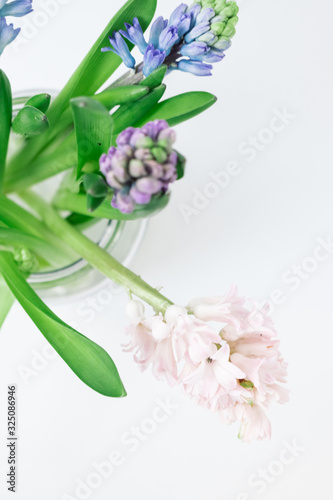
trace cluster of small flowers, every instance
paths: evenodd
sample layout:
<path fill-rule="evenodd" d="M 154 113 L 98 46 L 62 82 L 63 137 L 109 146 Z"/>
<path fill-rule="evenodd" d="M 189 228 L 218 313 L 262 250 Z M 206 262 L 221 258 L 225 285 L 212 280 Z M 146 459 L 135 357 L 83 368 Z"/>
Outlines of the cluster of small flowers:
<path fill-rule="evenodd" d="M 174 130 L 170 128 L 167 122 L 162 119 L 147 123 L 143 128 L 129 127 L 120 134 L 117 139 L 117 147 L 111 147 L 108 153 L 103 155 L 100 159 L 100 168 L 109 186 L 113 188 L 114 194 L 111 205 L 123 213 L 132 213 L 136 205 L 149 204 L 153 195 L 166 193 L 169 185 L 177 179 L 177 168 L 178 154 L 171 148 L 177 138 Z"/>
<path fill-rule="evenodd" d="M 271 320 L 264 309 L 259 311 L 254 302 L 238 297 L 236 288 L 232 287 L 229 293 L 223 297 L 214 297 L 192 300 L 187 307 L 170 306 L 164 316 L 160 314 L 149 318 L 144 318 L 144 308 L 141 302 L 131 301 L 128 306 L 128 313 L 133 321 L 128 330 L 131 339 L 124 350 L 134 353 L 134 358 L 144 371 L 150 365 L 156 378 L 165 380 L 171 385 L 181 384 L 187 394 L 199 404 L 219 414 L 223 422 L 229 424 L 239 420 L 241 424 L 239 438 L 247 442 L 256 439 L 262 439 L 271 437 L 271 425 L 265 412 L 273 401 L 284 403 L 288 401 L 288 391 L 280 384 L 286 381 L 287 367 L 278 349 L 279 343 Z"/>
<path fill-rule="evenodd" d="M 113 48 L 105 47 L 102 51 L 112 51 L 121 57 L 128 68 L 135 68 L 136 63 L 124 38 L 139 48 L 140 52 L 144 55 L 143 73 L 146 77 L 166 61 L 170 68 L 192 73 L 199 76 L 206 76 L 211 75 L 212 63 L 222 61 L 225 51 L 231 46 L 231 39 L 235 33 L 235 27 L 238 21 L 238 6 L 234 1 L 220 0 L 199 0 L 190 7 L 186 4 L 181 4 L 172 14 L 168 21 L 161 17 L 156 19 L 151 28 L 149 42 L 146 41 L 141 25 L 137 17 L 133 21 L 133 25 L 125 23 L 126 31 L 114 32 L 110 38 L 110 42 Z"/>
<path fill-rule="evenodd" d="M 0 56 L 4 50 L 9 44 L 13 42 L 20 32 L 20 28 L 16 29 L 14 28 L 13 24 L 7 24 L 6 18 L 7 16 L 20 17 L 24 16 L 32 12 L 32 0 L 15 0 L 9 3 L 8 4 L 8 0 L 0 0 Z"/>

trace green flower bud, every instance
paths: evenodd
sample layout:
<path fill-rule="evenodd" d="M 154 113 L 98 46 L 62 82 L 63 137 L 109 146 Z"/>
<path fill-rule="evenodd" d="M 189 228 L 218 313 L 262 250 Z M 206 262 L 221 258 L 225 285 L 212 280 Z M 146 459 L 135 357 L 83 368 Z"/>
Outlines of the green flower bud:
<path fill-rule="evenodd" d="M 226 24 L 223 22 L 214 22 L 211 26 L 211 30 L 214 34 L 218 36 L 222 34 L 225 28 Z"/>
<path fill-rule="evenodd" d="M 36 255 L 26 248 L 18 248 L 14 250 L 13 256 L 16 263 L 21 271 L 27 273 L 32 273 L 37 271 L 39 267 L 38 259 L 37 259 Z"/>
<path fill-rule="evenodd" d="M 153 147 L 154 146 L 154 142 L 152 138 L 147 136 L 145 136 L 137 140 L 136 144 L 136 148 L 140 148 L 149 149 Z"/>
<path fill-rule="evenodd" d="M 155 147 L 151 150 L 154 157 L 158 163 L 162 164 L 166 162 L 168 158 L 168 155 L 164 148 L 159 147 Z"/>

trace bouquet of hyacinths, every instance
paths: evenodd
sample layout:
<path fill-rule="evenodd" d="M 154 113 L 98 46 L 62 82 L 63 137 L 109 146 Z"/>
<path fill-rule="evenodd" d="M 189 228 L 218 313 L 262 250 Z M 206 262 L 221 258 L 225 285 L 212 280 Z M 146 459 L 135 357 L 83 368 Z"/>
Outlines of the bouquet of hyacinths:
<path fill-rule="evenodd" d="M 66 324 L 49 309 L 29 284 L 29 275 L 37 271 L 61 266 L 70 259 L 82 258 L 107 277 L 124 287 L 132 297 L 127 307 L 131 322 L 126 350 L 134 353 L 134 359 L 144 369 L 150 366 L 157 377 L 173 385 L 180 384 L 188 395 L 201 405 L 217 412 L 225 422 L 241 421 L 240 437 L 245 440 L 270 436 L 270 424 L 265 412 L 272 401 L 287 401 L 287 393 L 281 384 L 285 382 L 286 366 L 280 354 L 273 325 L 265 310 L 258 308 L 254 302 L 238 297 L 235 287 L 225 296 L 191 300 L 187 307 L 179 307 L 116 260 L 107 252 L 84 235 L 81 229 L 102 219 L 129 221 L 151 216 L 164 208 L 170 202 L 170 185 L 184 176 L 185 159 L 174 147 L 176 139 L 175 126 L 202 113 L 216 102 L 216 98 L 207 92 L 189 92 L 163 100 L 166 75 L 177 70 L 199 76 L 212 75 L 213 64 L 222 60 L 235 32 L 238 8 L 235 2 L 224 0 L 198 0 L 192 7 L 182 3 L 168 18 L 158 17 L 145 34 L 155 14 L 156 0 L 129 0 L 110 22 L 71 78 L 53 101 L 47 93 L 33 96 L 14 114 L 10 82 L 4 72 L 0 71 L 0 263 L 1 282 L 0 325 L 16 298 L 48 341 L 78 377 L 91 388 L 105 396 L 122 397 L 126 392 L 115 365 L 105 350 Z M 0 0 L 0 55 L 20 32 L 7 22 L 7 17 L 28 15 L 32 9 L 32 0 Z M 62 180 L 53 199 L 47 201 L 38 195 L 34 185 L 62 173 Z M 109 79 L 122 62 L 129 68 L 119 80 L 110 83 Z M 131 53 L 134 46 L 142 53 L 142 60 L 137 62 Z M 153 308 L 154 316 L 145 317 L 144 302 Z M 16 145 L 14 153 L 8 154 L 8 144 L 14 137 Z"/>

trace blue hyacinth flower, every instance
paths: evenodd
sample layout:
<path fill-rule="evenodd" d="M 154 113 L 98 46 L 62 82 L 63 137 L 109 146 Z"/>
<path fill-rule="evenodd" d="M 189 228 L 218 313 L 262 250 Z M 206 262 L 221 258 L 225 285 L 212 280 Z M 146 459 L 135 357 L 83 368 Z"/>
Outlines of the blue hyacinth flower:
<path fill-rule="evenodd" d="M 148 43 L 146 42 L 142 28 L 137 18 L 133 19 L 133 25 L 125 23 L 126 31 L 122 30 L 115 35 L 112 43 L 116 53 L 122 58 L 128 67 L 133 67 L 134 58 L 129 55 L 128 47 L 123 46 L 124 41 L 119 37 L 123 36 L 138 48 L 144 55 L 143 65 L 138 67 L 138 72 L 143 66 L 143 72 L 146 76 L 163 64 L 167 65 L 170 71 L 177 69 L 195 74 L 199 76 L 211 76 L 212 64 L 221 61 L 224 57 L 224 51 L 231 46 L 231 39 L 234 35 L 237 22 L 238 7 L 233 0 L 201 0 L 200 3 L 195 3 L 190 7 L 182 2 L 172 13 L 169 20 L 159 17 L 152 23 Z"/>
<path fill-rule="evenodd" d="M 5 18 L 1 16 L 0 21 L 0 55 L 2 54 L 4 50 L 9 44 L 13 42 L 18 35 L 20 31 L 20 29 L 14 29 L 13 23 L 8 25 Z"/>
<path fill-rule="evenodd" d="M 164 30 L 168 25 L 168 21 L 166 20 L 161 16 L 160 15 L 153 23 L 151 27 L 150 35 L 149 44 L 155 46 L 153 47 L 158 47 L 159 43 L 159 39 L 161 35 Z"/>
<path fill-rule="evenodd" d="M 102 52 L 110 51 L 121 57 L 124 63 L 128 68 L 133 69 L 135 68 L 136 62 L 134 58 L 131 54 L 129 48 L 127 44 L 119 32 L 114 32 L 113 36 L 108 38 L 113 48 L 108 47 L 102 48 Z"/>
<path fill-rule="evenodd" d="M 0 17 L 12 16 L 17 17 L 21 17 L 26 15 L 32 12 L 32 0 L 15 0 L 8 3 L 8 0 L 0 0 Z"/>
<path fill-rule="evenodd" d="M 184 59 L 178 62 L 178 69 L 184 72 L 188 72 L 193 74 L 197 76 L 211 76 L 212 72 L 213 66 L 199 61 L 193 61 Z"/>
<path fill-rule="evenodd" d="M 140 24 L 138 19 L 134 17 L 133 22 L 133 26 L 128 23 L 125 23 L 126 31 L 120 29 L 120 33 L 126 38 L 134 45 L 138 47 L 141 53 L 144 54 L 148 45 L 144 37 L 143 31 Z"/>
<path fill-rule="evenodd" d="M 178 30 L 176 26 L 172 26 L 170 27 L 166 27 L 162 32 L 159 39 L 159 44 L 158 49 L 165 52 L 167 57 L 171 52 L 171 49 L 178 43 L 179 39 Z"/>
<path fill-rule="evenodd" d="M 166 52 L 155 48 L 153 44 L 149 44 L 146 50 L 144 58 L 143 74 L 147 77 L 148 76 L 156 69 L 162 65 L 164 61 L 166 56 Z"/>

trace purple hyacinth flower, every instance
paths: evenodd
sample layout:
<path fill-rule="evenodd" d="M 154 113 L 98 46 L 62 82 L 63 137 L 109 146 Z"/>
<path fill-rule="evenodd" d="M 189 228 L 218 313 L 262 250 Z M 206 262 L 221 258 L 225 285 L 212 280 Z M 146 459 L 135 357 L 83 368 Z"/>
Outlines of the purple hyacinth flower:
<path fill-rule="evenodd" d="M 121 58 L 126 66 L 131 69 L 134 69 L 136 62 L 134 58 L 131 54 L 128 45 L 122 37 L 119 32 L 114 32 L 112 37 L 108 37 L 113 48 L 106 47 L 101 49 L 103 53 L 104 52 L 110 51 L 121 57 Z"/>
<path fill-rule="evenodd" d="M 174 10 L 170 17 L 169 24 L 170 28 L 172 26 L 178 26 L 181 21 L 181 19 L 184 14 L 187 10 L 188 8 L 187 4 L 181 4 Z"/>
<path fill-rule="evenodd" d="M 128 194 L 125 193 L 127 192 L 120 192 L 116 193 L 112 199 L 111 204 L 113 208 L 117 209 L 123 213 L 128 214 L 132 213 L 135 207 L 135 202 L 133 198 Z"/>
<path fill-rule="evenodd" d="M 188 72 L 193 74 L 197 76 L 211 76 L 213 67 L 212 65 L 209 65 L 199 61 L 195 61 L 187 60 L 183 60 L 179 61 L 178 65 L 178 69 L 184 72 Z"/>
<path fill-rule="evenodd" d="M 8 0 L 0 0 L 0 17 L 11 16 L 17 17 L 21 17 L 26 15 L 32 12 L 32 0 L 15 0 L 7 4 Z"/>
<path fill-rule="evenodd" d="M 197 25 L 186 35 L 185 39 L 186 43 L 190 43 L 198 38 L 202 35 L 210 30 L 210 23 L 206 22 L 208 23 L 202 23 Z"/>
<path fill-rule="evenodd" d="M 162 195 L 167 192 L 169 184 L 177 180 L 177 170 L 178 154 L 172 149 L 176 138 L 175 133 L 163 119 L 147 123 L 143 128 L 135 128 L 131 127 L 123 131 L 118 137 L 118 148 L 111 147 L 107 154 L 102 155 L 100 159 L 100 169 L 104 176 L 107 183 L 113 190 L 112 206 L 124 213 L 131 213 L 137 205 L 147 205 L 155 195 Z"/>
<path fill-rule="evenodd" d="M 191 58 L 197 60 L 196 57 L 201 57 L 209 51 L 209 47 L 203 42 L 193 42 L 189 44 L 185 44 L 181 49 L 180 52 L 183 56 Z M 202 59 L 197 59 L 200 60 Z"/>
<path fill-rule="evenodd" d="M 167 130 L 171 133 L 174 134 L 174 132 L 169 126 L 166 120 L 156 120 L 148 123 L 142 127 L 142 131 L 144 135 L 148 136 L 154 140 L 152 141 L 156 141 L 160 138 L 160 134 L 163 132 L 162 138 L 164 138 Z M 175 137 L 174 135 L 174 139 L 175 141 Z"/>
<path fill-rule="evenodd" d="M 160 50 L 165 52 L 167 57 L 170 53 L 172 48 L 179 40 L 178 30 L 176 26 L 172 26 L 164 29 L 160 36 L 159 41 L 159 47 L 158 47 Z"/>
<path fill-rule="evenodd" d="M 146 49 L 148 45 L 144 37 L 143 31 L 138 18 L 133 18 L 133 26 L 128 23 L 125 23 L 126 31 L 120 29 L 120 33 L 126 38 L 134 45 L 138 47 L 141 53 L 144 54 Z"/>
<path fill-rule="evenodd" d="M 140 205 L 144 205 L 150 203 L 152 196 L 151 194 L 141 192 L 135 186 L 133 187 L 132 187 L 130 191 L 130 195 L 136 203 Z"/>
<path fill-rule="evenodd" d="M 160 35 L 167 26 L 169 21 L 165 20 L 162 16 L 159 16 L 154 22 L 151 27 L 149 44 L 151 44 L 156 48 L 158 48 Z"/>
<path fill-rule="evenodd" d="M 13 42 L 18 35 L 20 31 L 20 29 L 14 29 L 13 24 L 7 24 L 6 19 L 2 17 L 1 19 L 0 17 L 0 55 L 2 54 L 4 50 L 9 44 Z"/>
<path fill-rule="evenodd" d="M 123 131 L 118 135 L 117 139 L 116 143 L 117 142 L 118 147 L 124 146 L 127 144 L 129 144 L 132 137 L 136 129 L 133 127 L 129 127 Z"/>
<path fill-rule="evenodd" d="M 155 48 L 153 44 L 149 44 L 146 50 L 144 57 L 144 61 L 143 72 L 144 76 L 148 76 L 156 69 L 162 65 L 164 61 L 166 56 L 166 52 Z"/>

